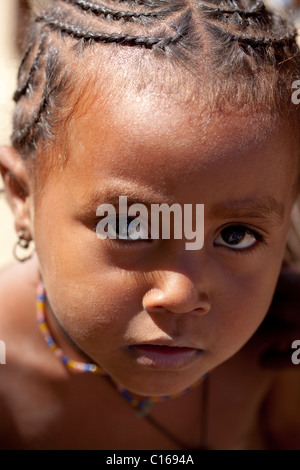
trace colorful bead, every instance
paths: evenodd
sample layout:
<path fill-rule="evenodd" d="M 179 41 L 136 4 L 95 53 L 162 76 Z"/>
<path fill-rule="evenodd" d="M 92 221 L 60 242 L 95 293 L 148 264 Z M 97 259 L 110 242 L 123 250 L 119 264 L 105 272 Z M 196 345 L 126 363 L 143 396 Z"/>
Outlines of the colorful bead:
<path fill-rule="evenodd" d="M 42 291 L 42 287 L 39 287 L 39 291 L 37 297 L 37 319 L 40 330 L 46 342 L 50 349 L 56 352 L 60 359 L 62 363 L 72 370 L 75 370 L 79 372 L 86 372 L 88 373 L 105 375 L 101 368 L 95 364 L 83 363 L 75 361 L 64 355 L 61 349 L 57 345 L 51 335 L 46 322 L 45 313 L 45 295 Z"/>
<path fill-rule="evenodd" d="M 41 332 L 48 346 L 57 356 L 65 366 L 72 370 L 83 373 L 89 373 L 101 375 L 109 377 L 98 365 L 90 363 L 86 363 L 75 361 L 66 356 L 55 342 L 50 333 L 45 316 L 45 293 L 43 285 L 40 285 L 38 289 L 37 300 L 37 321 Z M 136 411 L 139 416 L 143 417 L 150 413 L 155 403 L 162 402 L 174 398 L 176 398 L 195 388 L 209 375 L 207 374 L 192 385 L 183 391 L 172 395 L 147 397 L 140 399 L 133 397 L 128 390 L 118 384 L 114 384 L 115 386 L 123 397 Z"/>

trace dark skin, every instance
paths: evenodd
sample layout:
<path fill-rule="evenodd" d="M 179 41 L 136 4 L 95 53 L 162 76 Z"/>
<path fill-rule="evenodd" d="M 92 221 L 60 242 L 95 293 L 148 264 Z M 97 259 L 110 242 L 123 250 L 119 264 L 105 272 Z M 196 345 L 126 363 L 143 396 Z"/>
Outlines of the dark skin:
<path fill-rule="evenodd" d="M 209 121 L 199 107 L 157 104 L 153 96 L 143 97 L 136 108 L 136 97 L 129 94 L 122 103 L 96 104 L 83 119 L 74 115 L 66 136 L 76 136 L 76 140 L 68 142 L 71 149 L 67 166 L 49 174 L 41 192 L 35 191 L 33 177 L 14 149 L 1 149 L 1 171 L 5 182 L 8 199 L 14 213 L 16 228 L 35 240 L 38 255 L 22 265 L 17 264 L 2 273 L 0 278 L 1 338 L 7 345 L 7 365 L 0 369 L 1 424 L 0 432 L 2 448 L 65 449 L 165 449 L 198 448 L 203 442 L 202 414 L 208 409 L 207 446 L 214 449 L 299 448 L 300 420 L 299 399 L 291 393 L 299 388 L 299 373 L 286 354 L 273 351 L 281 347 L 282 320 L 285 324 L 284 345 L 287 351 L 300 333 L 297 309 L 299 276 L 291 272 L 283 273 L 278 290 L 284 294 L 273 305 L 267 317 L 281 267 L 295 194 L 294 187 L 298 150 L 292 127 L 280 122 L 266 124 L 265 118 L 248 113 L 232 117 L 229 124 L 217 116 Z M 197 252 L 185 251 L 184 240 L 168 240 L 162 249 L 160 242 L 127 246 L 109 240 L 102 243 L 96 238 L 82 202 L 104 187 L 117 194 L 115 176 L 124 188 L 125 182 L 141 196 L 160 194 L 161 202 L 204 203 L 206 208 L 205 247 Z M 86 356 L 103 366 L 115 380 L 139 396 L 172 394 L 181 391 L 209 371 L 209 403 L 201 398 L 205 384 L 182 396 L 156 405 L 151 415 L 184 444 L 177 443 L 146 420 L 138 419 L 129 405 L 104 377 L 69 373 L 46 345 L 37 326 L 35 308 L 36 291 L 42 275 L 49 298 L 47 317 L 52 334 L 65 353 L 76 360 L 86 360 Z M 168 337 L 173 344 L 203 350 L 199 357 L 180 369 L 151 367 L 132 358 L 128 352 L 128 345 L 142 344 Z M 231 246 L 222 239 L 222 227 L 244 225 L 266 235 L 265 243 L 248 231 L 240 246 Z M 264 211 L 265 219 L 254 204 L 258 196 L 277 202 L 282 211 Z M 61 330 L 59 323 L 80 349 L 74 347 Z M 232 206 L 232 180 L 236 199 Z M 59 150 L 59 146 L 50 150 L 56 155 Z M 223 210 L 212 211 L 216 204 Z"/>
<path fill-rule="evenodd" d="M 66 371 L 44 343 L 32 312 L 35 308 L 35 289 L 38 279 L 36 268 L 37 260 L 34 259 L 21 265 L 15 264 L 1 274 L 1 294 L 3 311 L 10 311 L 10 319 L 2 316 L 2 335 L 9 346 L 7 352 L 7 366 L 1 366 L 1 449 L 8 449 L 93 449 L 97 448 L 114 449 L 177 449 L 181 448 L 145 420 L 136 418 L 135 413 L 106 380 L 98 376 L 79 375 Z M 286 270 L 281 276 L 284 281 L 284 292 L 291 298 L 291 287 L 293 300 L 284 302 L 281 321 L 285 322 L 287 351 L 271 354 L 261 368 L 261 360 L 266 350 L 266 325 L 278 317 L 276 308 L 272 308 L 262 326 L 247 345 L 231 359 L 215 370 L 211 375 L 208 445 L 214 449 L 251 448 L 299 449 L 299 371 L 289 360 L 291 340 L 299 336 L 300 330 L 297 309 L 300 275 Z M 155 418 L 188 446 L 197 448 L 201 440 L 201 399 L 202 385 L 188 394 L 156 406 L 152 414 Z M 248 434 L 244 435 L 246 423 L 250 422 L 257 415 Z M 106 405 L 108 400 L 117 412 L 111 414 Z M 284 321 L 285 312 L 290 317 L 291 323 Z M 230 430 L 225 431 L 227 420 L 231 423 Z M 21 319 L 19 304 L 20 297 L 22 301 Z M 25 340 L 31 335 L 31 345 Z M 222 397 L 218 392 L 221 388 Z"/>

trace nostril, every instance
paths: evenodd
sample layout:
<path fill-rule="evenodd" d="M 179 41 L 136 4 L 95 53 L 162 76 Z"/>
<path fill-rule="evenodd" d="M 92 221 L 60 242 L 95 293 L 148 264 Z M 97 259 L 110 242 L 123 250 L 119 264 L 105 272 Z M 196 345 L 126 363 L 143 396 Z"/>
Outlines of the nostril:
<path fill-rule="evenodd" d="M 152 289 L 147 292 L 142 301 L 143 309 L 151 313 L 162 313 L 167 311 L 182 314 L 191 313 L 201 315 L 208 313 L 211 307 L 209 297 L 205 294 L 197 295 L 195 291 L 186 292 L 173 290 L 164 292 L 157 289 Z"/>
<path fill-rule="evenodd" d="M 208 294 L 209 285 L 203 269 L 201 269 L 201 275 L 190 274 L 182 268 L 180 271 L 178 270 L 167 271 L 167 270 L 155 272 L 151 280 L 152 285 L 143 297 L 143 308 L 150 313 L 171 312 L 179 314 L 188 313 L 195 313 L 203 315 L 209 311 L 211 307 L 211 300 Z"/>
<path fill-rule="evenodd" d="M 208 313 L 210 310 L 210 305 L 206 304 L 208 305 L 204 305 L 201 307 L 197 307 L 199 308 L 194 309 L 193 313 L 196 313 L 200 315 L 204 315 Z"/>

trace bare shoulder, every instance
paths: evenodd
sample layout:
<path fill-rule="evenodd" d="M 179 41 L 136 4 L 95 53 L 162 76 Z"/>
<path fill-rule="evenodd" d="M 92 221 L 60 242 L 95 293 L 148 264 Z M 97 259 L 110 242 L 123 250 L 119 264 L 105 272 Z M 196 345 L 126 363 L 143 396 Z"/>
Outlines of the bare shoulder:
<path fill-rule="evenodd" d="M 13 264 L 0 272 L 0 339 L 2 347 L 2 354 L 0 368 L 0 429 L 1 443 L 3 443 L 2 437 L 8 435 L 13 422 L 12 415 L 14 412 L 14 398 L 20 389 L 20 377 L 29 372 L 36 366 L 32 358 L 37 355 L 33 352 L 36 348 L 35 315 L 35 292 L 38 279 L 37 260 L 33 259 L 23 264 Z"/>
<path fill-rule="evenodd" d="M 253 349 L 258 345 L 265 345 L 260 350 L 257 360 L 264 373 L 270 374 L 272 379 L 264 400 L 261 417 L 261 428 L 266 439 L 268 449 L 300 450 L 300 365 L 295 365 L 292 359 L 293 353 L 299 355 L 292 347 L 295 341 L 300 342 L 300 319 L 299 315 L 300 295 L 300 272 L 285 268 L 281 273 L 273 300 L 265 320 L 250 342 Z"/>
<path fill-rule="evenodd" d="M 3 289 L 13 289 L 17 285 L 20 289 L 23 284 L 26 289 L 28 289 L 28 285 L 38 282 L 38 260 L 36 256 L 29 260 L 23 263 L 16 262 L 12 264 L 0 271 L 0 293 L 2 293 Z"/>
<path fill-rule="evenodd" d="M 35 293 L 38 282 L 38 263 L 36 258 L 22 264 L 15 263 L 0 272 L 0 334 L 13 327 L 16 334 L 19 329 L 16 324 L 23 316 L 27 317 L 28 309 L 32 309 L 35 301 Z"/>
<path fill-rule="evenodd" d="M 34 317 L 35 303 L 35 293 L 37 282 L 37 269 L 36 260 L 31 260 L 22 264 L 15 263 L 0 272 L 0 339 L 6 346 L 6 353 L 11 363 L 19 356 L 25 341 L 30 337 L 30 329 Z"/>
<path fill-rule="evenodd" d="M 280 450 L 300 450 L 300 402 L 299 398 L 300 394 L 300 366 L 289 369 L 279 372 L 266 398 L 261 419 L 263 428 L 267 437 L 269 449 Z"/>
<path fill-rule="evenodd" d="M 35 257 L 28 261 L 22 264 L 17 263 L 10 266 L 0 273 L 0 339 L 6 348 L 6 367 L 0 369 L 3 374 L 3 369 L 11 372 L 11 367 L 28 367 L 33 356 L 37 356 L 36 352 L 41 342 L 36 320 L 36 292 L 39 281 L 38 259 Z M 0 383 L 0 392 L 4 385 Z"/>
<path fill-rule="evenodd" d="M 275 371 L 293 368 L 292 359 L 292 345 L 295 340 L 300 340 L 300 318 L 299 314 L 300 296 L 300 272 L 289 269 L 282 269 L 270 308 L 263 322 L 249 342 L 257 348 L 257 344 L 262 344 L 263 348 L 258 359 L 260 364 L 265 370 L 270 369 Z"/>

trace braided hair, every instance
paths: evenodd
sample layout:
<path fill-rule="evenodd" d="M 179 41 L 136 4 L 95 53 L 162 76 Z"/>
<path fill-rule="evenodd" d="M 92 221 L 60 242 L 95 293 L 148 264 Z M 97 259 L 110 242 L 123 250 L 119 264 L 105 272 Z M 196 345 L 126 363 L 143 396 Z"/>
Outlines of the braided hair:
<path fill-rule="evenodd" d="M 76 91 L 76 80 L 87 80 L 81 69 L 81 77 L 75 75 L 71 63 L 79 65 L 85 57 L 98 57 L 99 64 L 113 62 L 113 57 L 126 48 L 129 57 L 135 57 L 135 65 L 139 64 L 132 73 L 141 74 L 136 82 L 145 84 L 147 78 L 142 64 L 145 60 L 148 68 L 155 67 L 166 70 L 168 66 L 180 68 L 178 76 L 182 73 L 183 83 L 189 76 L 199 91 L 207 88 L 206 97 L 219 106 L 234 99 L 242 103 L 269 106 L 270 110 L 283 105 L 288 109 L 291 105 L 292 82 L 300 76 L 300 55 L 296 40 L 297 35 L 293 25 L 268 11 L 261 0 L 216 0 L 202 1 L 180 0 L 53 0 L 45 10 L 33 17 L 26 48 L 19 72 L 17 89 L 14 95 L 16 106 L 14 117 L 12 140 L 13 145 L 23 157 L 34 156 L 39 143 L 56 136 L 71 111 L 66 96 Z M 158 81 L 149 73 L 148 86 L 159 87 Z M 177 93 L 174 77 L 170 72 L 173 95 Z"/>

